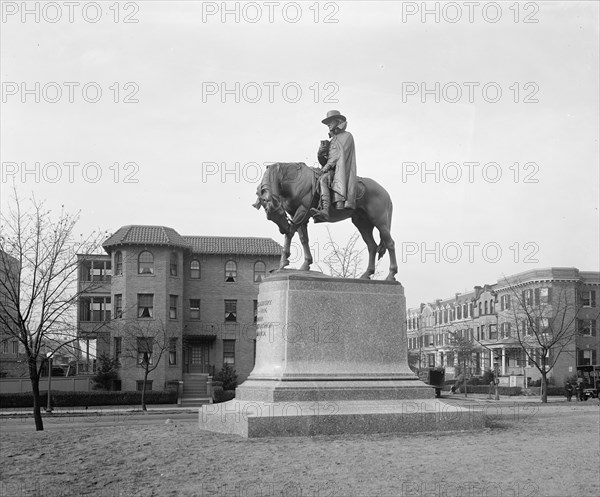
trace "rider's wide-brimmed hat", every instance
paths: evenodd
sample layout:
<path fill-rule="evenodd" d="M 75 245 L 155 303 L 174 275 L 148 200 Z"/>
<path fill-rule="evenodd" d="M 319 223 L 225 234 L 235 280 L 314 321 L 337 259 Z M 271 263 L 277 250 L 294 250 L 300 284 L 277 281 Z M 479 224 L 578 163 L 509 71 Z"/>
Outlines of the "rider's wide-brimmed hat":
<path fill-rule="evenodd" d="M 321 121 L 323 124 L 327 124 L 331 122 L 332 120 L 337 119 L 341 119 L 342 121 L 346 121 L 346 117 L 341 114 L 338 110 L 331 110 L 327 112 L 327 114 L 326 118 Z"/>

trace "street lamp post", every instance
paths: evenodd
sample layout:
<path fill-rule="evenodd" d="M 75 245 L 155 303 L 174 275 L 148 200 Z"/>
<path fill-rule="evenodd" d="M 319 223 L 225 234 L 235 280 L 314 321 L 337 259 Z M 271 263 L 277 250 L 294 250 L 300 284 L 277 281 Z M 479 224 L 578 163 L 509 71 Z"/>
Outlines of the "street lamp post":
<path fill-rule="evenodd" d="M 47 413 L 51 413 L 53 409 L 52 410 L 51 401 L 51 390 L 52 368 L 52 360 L 51 353 L 49 352 L 47 353 L 48 367 L 48 381 L 47 402 L 46 411 Z"/>
<path fill-rule="evenodd" d="M 499 364 L 495 362 L 494 367 L 494 374 L 495 396 L 495 400 L 499 400 Z"/>

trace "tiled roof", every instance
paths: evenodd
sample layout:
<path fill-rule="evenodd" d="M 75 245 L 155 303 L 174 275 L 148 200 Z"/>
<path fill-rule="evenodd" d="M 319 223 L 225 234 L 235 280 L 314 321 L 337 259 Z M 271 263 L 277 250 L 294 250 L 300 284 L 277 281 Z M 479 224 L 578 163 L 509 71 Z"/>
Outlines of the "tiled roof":
<path fill-rule="evenodd" d="M 102 244 L 107 251 L 112 247 L 123 245 L 158 245 L 179 247 L 190 250 L 195 253 L 216 254 L 259 255 L 279 255 L 282 249 L 280 245 L 270 238 L 241 237 L 191 236 L 181 236 L 172 228 L 160 226 L 129 225 L 120 228 Z"/>
<path fill-rule="evenodd" d="M 197 253 L 218 254 L 260 255 L 280 255 L 282 247 L 272 239 L 268 238 L 236 237 L 221 237 L 199 236 L 184 236 L 183 238 L 191 245 L 193 252 Z"/>
<path fill-rule="evenodd" d="M 188 243 L 173 229 L 168 227 L 162 226 L 129 225 L 121 228 L 103 243 L 103 248 L 120 245 L 138 244 L 145 245 L 162 245 L 189 248 Z"/>

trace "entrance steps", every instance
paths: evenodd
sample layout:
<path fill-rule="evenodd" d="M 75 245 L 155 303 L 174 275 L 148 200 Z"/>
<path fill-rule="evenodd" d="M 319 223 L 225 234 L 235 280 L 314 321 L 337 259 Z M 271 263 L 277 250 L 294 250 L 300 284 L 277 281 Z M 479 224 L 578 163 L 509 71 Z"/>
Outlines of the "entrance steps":
<path fill-rule="evenodd" d="M 212 397 L 209 393 L 207 384 L 209 376 L 208 374 L 200 373 L 189 373 L 183 375 L 182 407 L 194 407 L 212 403 Z"/>

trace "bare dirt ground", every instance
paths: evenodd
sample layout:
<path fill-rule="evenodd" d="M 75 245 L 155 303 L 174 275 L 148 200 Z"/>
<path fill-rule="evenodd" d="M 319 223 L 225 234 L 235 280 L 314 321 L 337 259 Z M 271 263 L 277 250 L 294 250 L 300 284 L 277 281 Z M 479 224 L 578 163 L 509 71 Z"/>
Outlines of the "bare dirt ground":
<path fill-rule="evenodd" d="M 483 431 L 446 434 L 344 436 L 338 437 L 245 439 L 200 431 L 194 421 L 174 418 L 170 423 L 158 418 L 154 424 L 142 424 L 134 418 L 121 417 L 113 426 L 98 426 L 64 421 L 64 428 L 41 432 L 0 430 L 0 495 L 8 497 L 82 495 L 107 496 L 216 496 L 220 497 L 289 496 L 317 497 L 338 496 L 416 496 L 420 497 L 463 496 L 558 496 L 594 497 L 600 495 L 599 404 L 564 404 L 545 406 L 532 414 L 491 417 L 490 428 Z M 24 420 L 1 420 L 3 428 Z"/>

